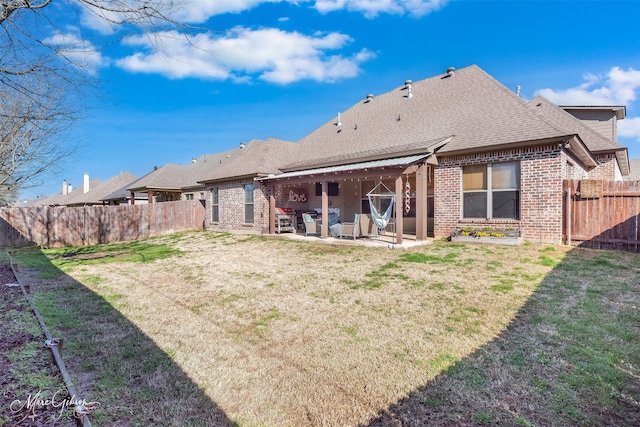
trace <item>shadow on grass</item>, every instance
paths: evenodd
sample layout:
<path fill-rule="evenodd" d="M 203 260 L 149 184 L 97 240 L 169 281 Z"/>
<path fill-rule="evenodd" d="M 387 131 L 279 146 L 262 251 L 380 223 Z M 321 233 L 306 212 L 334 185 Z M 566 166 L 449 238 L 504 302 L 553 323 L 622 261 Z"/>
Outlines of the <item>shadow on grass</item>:
<path fill-rule="evenodd" d="M 483 425 L 546 426 L 605 425 L 625 426 L 640 425 L 640 289 L 640 256 L 633 254 L 577 248 L 568 252 L 564 258 L 554 260 L 553 254 L 541 255 L 541 261 L 556 263 L 554 269 L 544 278 L 536 291 L 510 324 L 499 336 L 448 368 L 431 381 L 380 413 L 368 426 Z"/>
<path fill-rule="evenodd" d="M 193 382 L 174 360 L 171 351 L 165 351 L 117 310 L 122 307 L 121 295 L 107 293 L 103 298 L 59 270 L 40 251 L 37 269 L 19 268 L 19 279 L 22 283 L 31 285 L 33 299 L 53 336 L 64 338 L 63 358 L 78 394 L 75 399 L 98 403 L 97 409 L 91 414 L 90 419 L 96 426 L 220 426 L 235 425 L 220 407 L 207 396 L 204 388 Z"/>

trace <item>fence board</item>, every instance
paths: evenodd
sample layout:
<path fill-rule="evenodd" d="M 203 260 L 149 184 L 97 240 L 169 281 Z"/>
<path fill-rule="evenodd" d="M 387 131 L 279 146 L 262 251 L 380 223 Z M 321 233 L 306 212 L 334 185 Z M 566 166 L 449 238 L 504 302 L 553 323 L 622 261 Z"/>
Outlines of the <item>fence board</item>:
<path fill-rule="evenodd" d="M 206 208 L 197 200 L 136 205 L 69 207 L 0 208 L 0 247 L 20 247 L 32 245 L 47 247 L 80 246 L 84 245 L 110 243 L 134 240 L 168 234 L 179 231 L 203 229 Z"/>
<path fill-rule="evenodd" d="M 563 230 L 565 242 L 572 245 L 596 248 L 632 251 L 638 252 L 640 247 L 640 181 L 626 182 L 604 182 L 602 196 L 595 198 L 582 198 L 580 194 L 580 180 L 565 180 L 563 186 L 565 193 L 563 211 Z M 570 190 L 571 200 L 568 200 L 567 190 Z"/>

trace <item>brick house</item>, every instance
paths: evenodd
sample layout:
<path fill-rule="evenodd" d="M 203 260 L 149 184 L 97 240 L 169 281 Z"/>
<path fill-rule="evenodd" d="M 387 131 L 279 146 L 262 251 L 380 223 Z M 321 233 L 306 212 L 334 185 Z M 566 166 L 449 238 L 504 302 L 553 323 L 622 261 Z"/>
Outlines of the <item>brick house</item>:
<path fill-rule="evenodd" d="M 381 183 L 395 195 L 394 228 L 397 243 L 401 243 L 404 235 L 415 235 L 417 240 L 444 237 L 459 227 L 476 226 L 519 229 L 523 238 L 554 243 L 562 242 L 563 179 L 584 179 L 620 180 L 630 172 L 627 149 L 616 142 L 616 122 L 624 117 L 624 107 L 559 107 L 541 97 L 526 102 L 474 64 L 460 70 L 449 69 L 442 74 L 416 82 L 409 81 L 382 95 L 371 94 L 295 143 L 278 140 L 254 141 L 231 153 L 227 164 L 209 171 L 198 180 L 209 198 L 206 227 L 217 229 L 243 229 L 272 233 L 276 231 L 276 208 L 290 208 L 297 212 L 316 212 L 322 219 L 321 236 L 328 237 L 331 217 L 350 222 L 356 214 L 370 215 L 370 205 L 367 194 Z"/>

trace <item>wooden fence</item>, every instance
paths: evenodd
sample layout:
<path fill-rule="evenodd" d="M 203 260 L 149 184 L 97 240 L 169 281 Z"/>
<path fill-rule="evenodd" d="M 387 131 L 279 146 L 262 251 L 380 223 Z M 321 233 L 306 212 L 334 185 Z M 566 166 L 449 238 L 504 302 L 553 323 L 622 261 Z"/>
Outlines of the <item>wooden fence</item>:
<path fill-rule="evenodd" d="M 193 200 L 137 205 L 65 207 L 0 208 L 0 247 L 20 247 L 34 245 L 50 248 L 57 247 L 90 245 L 134 240 L 163 235 L 178 231 L 203 229 L 206 209 L 200 201 Z"/>
<path fill-rule="evenodd" d="M 591 180 L 564 180 L 564 216 L 563 227 L 564 241 L 569 245 L 589 247 L 593 248 L 622 250 L 640 252 L 640 181 L 615 182 Z"/>

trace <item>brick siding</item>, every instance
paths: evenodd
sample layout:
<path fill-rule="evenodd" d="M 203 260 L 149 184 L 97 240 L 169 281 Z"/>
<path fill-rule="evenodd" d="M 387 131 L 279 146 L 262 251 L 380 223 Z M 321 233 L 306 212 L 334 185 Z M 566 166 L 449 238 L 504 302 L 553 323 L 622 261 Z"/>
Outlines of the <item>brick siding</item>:
<path fill-rule="evenodd" d="M 622 176 L 615 154 L 598 154 L 594 156 L 599 164 L 596 168 L 590 171 L 588 178 L 593 179 L 620 181 L 622 180 Z"/>
<path fill-rule="evenodd" d="M 448 157 L 439 157 L 439 163 L 434 172 L 435 191 L 434 206 L 435 210 L 434 227 L 435 238 L 445 237 L 459 227 L 476 225 L 500 228 L 519 228 L 523 238 L 534 241 L 560 243 L 562 239 L 562 181 L 567 175 L 567 158 L 556 145 L 549 145 L 540 147 L 508 150 Z M 489 220 L 470 220 L 462 218 L 462 167 L 467 165 L 506 162 L 509 161 L 520 161 L 521 180 L 520 197 L 520 220 L 501 219 Z"/>
<path fill-rule="evenodd" d="M 250 180 L 242 181 L 230 181 L 207 187 L 207 198 L 206 205 L 207 209 L 206 228 L 214 230 L 241 230 L 259 233 L 267 232 L 269 224 L 269 188 L 256 181 Z M 244 186 L 251 183 L 254 187 L 254 223 L 245 223 Z M 214 188 L 218 188 L 219 222 L 212 222 L 212 192 Z"/>

